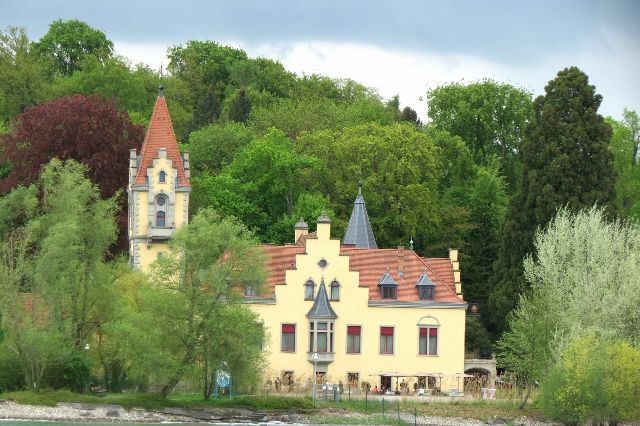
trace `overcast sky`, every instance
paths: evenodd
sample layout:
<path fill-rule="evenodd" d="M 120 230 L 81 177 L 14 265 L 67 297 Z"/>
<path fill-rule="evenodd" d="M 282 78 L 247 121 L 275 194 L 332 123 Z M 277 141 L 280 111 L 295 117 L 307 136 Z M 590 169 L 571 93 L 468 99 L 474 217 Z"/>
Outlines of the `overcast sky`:
<path fill-rule="evenodd" d="M 307 0 L 273 1 L 119 0 L 99 1 L 77 0 L 0 0 L 0 27 L 24 26 L 32 39 L 40 38 L 53 20 L 77 18 L 102 31 L 115 43 L 116 51 L 135 62 L 143 62 L 155 68 L 166 61 L 166 47 L 192 40 L 213 40 L 243 48 L 251 56 L 263 56 L 280 60 L 286 68 L 297 73 L 319 73 L 333 77 L 350 78 L 378 90 L 385 99 L 399 93 L 403 105 L 410 105 L 424 117 L 427 107 L 423 97 L 427 89 L 451 81 L 471 81 L 487 77 L 520 86 L 536 94 L 542 94 L 546 83 L 562 68 L 576 64 L 590 76 L 590 81 L 604 97 L 600 113 L 620 118 L 624 106 L 640 111 L 640 1 L 516 0 L 494 1 Z"/>

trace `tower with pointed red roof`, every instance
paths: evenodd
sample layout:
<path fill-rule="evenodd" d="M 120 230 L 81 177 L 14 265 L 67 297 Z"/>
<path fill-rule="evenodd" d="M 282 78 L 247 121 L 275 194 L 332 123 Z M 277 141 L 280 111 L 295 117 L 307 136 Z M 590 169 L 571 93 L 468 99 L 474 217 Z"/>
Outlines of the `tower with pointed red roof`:
<path fill-rule="evenodd" d="M 158 257 L 169 250 L 168 242 L 178 228 L 188 222 L 189 194 L 191 190 L 189 181 L 190 173 L 188 153 L 180 153 L 163 90 L 161 85 L 159 93 L 140 153 L 134 149 L 130 151 L 128 195 L 128 215 L 129 259 L 133 267 L 144 270 Z"/>

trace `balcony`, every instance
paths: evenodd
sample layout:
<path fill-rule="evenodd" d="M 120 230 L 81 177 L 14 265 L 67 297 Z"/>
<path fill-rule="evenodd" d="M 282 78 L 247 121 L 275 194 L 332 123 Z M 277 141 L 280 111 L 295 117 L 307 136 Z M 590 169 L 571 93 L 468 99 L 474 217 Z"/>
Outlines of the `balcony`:
<path fill-rule="evenodd" d="M 156 240 L 163 240 L 170 239 L 175 231 L 175 227 L 157 227 L 149 226 L 148 231 L 148 238 Z"/>
<path fill-rule="evenodd" d="M 318 356 L 317 364 L 326 364 L 330 363 L 334 361 L 334 353 L 332 352 L 317 352 Z M 313 358 L 314 352 L 308 352 L 308 361 L 312 363 L 314 362 Z"/>

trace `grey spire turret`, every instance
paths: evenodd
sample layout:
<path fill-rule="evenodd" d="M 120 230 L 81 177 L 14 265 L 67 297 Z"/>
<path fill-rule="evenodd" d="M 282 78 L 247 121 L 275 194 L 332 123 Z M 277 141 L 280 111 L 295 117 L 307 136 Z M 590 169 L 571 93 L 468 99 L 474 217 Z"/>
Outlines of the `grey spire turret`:
<path fill-rule="evenodd" d="M 328 298 L 324 281 L 323 277 L 318 291 L 314 303 L 312 307 L 306 316 L 311 319 L 336 319 L 337 315 L 331 306 Z"/>
<path fill-rule="evenodd" d="M 343 240 L 343 244 L 355 245 L 356 248 L 377 248 L 377 246 L 365 206 L 365 202 L 362 193 L 362 184 L 361 180 L 358 184 L 359 188 L 347 229 Z"/>

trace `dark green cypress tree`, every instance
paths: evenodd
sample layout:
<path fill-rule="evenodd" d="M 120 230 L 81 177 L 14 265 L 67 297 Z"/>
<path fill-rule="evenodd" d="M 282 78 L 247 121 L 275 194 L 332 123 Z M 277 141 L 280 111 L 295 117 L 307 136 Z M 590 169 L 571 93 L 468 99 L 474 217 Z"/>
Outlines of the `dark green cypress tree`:
<path fill-rule="evenodd" d="M 229 115 L 232 120 L 237 122 L 246 123 L 249 117 L 252 107 L 251 100 L 247 94 L 245 89 L 240 89 L 235 97 L 232 101 L 230 110 Z"/>
<path fill-rule="evenodd" d="M 595 87 L 588 83 L 588 76 L 575 66 L 562 70 L 545 88 L 545 95 L 537 98 L 534 104 L 534 118 L 527 127 L 525 139 L 519 153 L 522 164 L 522 171 L 515 195 L 511 201 L 504 225 L 499 257 L 496 263 L 491 295 L 489 302 L 492 320 L 492 332 L 499 333 L 505 329 L 507 314 L 515 307 L 519 294 L 527 287 L 523 275 L 523 260 L 526 255 L 533 252 L 533 238 L 538 227 L 544 227 L 555 214 L 558 208 L 566 205 L 572 212 L 597 204 L 614 210 L 615 190 L 615 175 L 609 145 L 611 137 L 611 128 L 597 112 L 603 97 L 595 92 Z"/>

